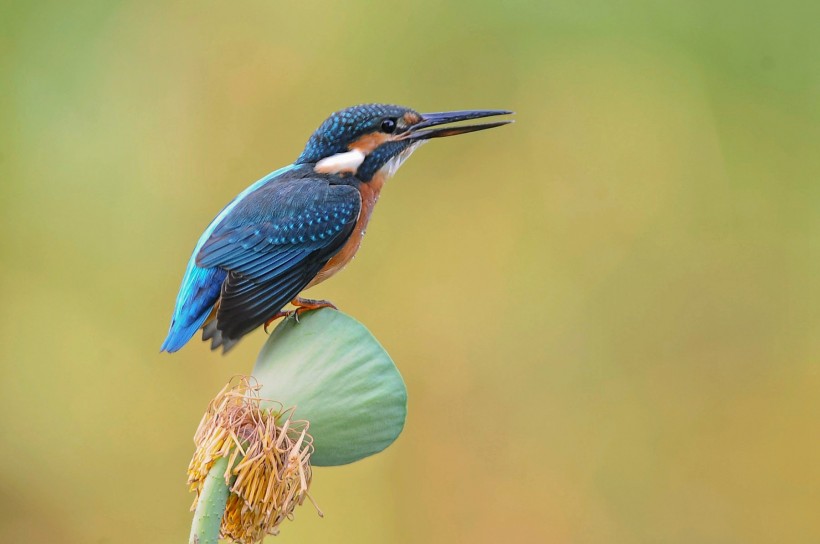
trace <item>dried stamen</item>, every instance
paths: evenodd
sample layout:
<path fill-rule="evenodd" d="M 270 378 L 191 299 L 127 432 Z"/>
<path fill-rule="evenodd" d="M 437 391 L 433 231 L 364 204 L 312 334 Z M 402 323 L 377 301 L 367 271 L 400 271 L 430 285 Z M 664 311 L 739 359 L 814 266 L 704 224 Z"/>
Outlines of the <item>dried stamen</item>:
<path fill-rule="evenodd" d="M 259 393 L 260 385 L 254 384 L 245 376 L 231 381 L 211 402 L 194 437 L 196 449 L 188 470 L 190 490 L 198 492 L 191 510 L 196 507 L 206 476 L 217 459 L 223 457 L 230 459 L 224 476 L 227 483 L 235 477 L 222 521 L 220 532 L 222 536 L 243 544 L 259 543 L 267 534 L 278 534 L 278 525 L 286 519 L 292 519 L 294 509 L 307 498 L 312 476 L 310 457 L 313 451 L 313 439 L 308 432 L 309 422 L 290 420 L 292 410 L 263 408 Z"/>

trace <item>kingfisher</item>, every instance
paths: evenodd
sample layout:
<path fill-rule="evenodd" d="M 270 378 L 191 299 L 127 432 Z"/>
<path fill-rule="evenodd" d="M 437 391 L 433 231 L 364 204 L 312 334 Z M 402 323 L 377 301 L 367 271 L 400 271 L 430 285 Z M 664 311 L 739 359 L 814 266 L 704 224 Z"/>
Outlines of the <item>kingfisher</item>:
<path fill-rule="evenodd" d="M 211 341 L 211 349 L 227 352 L 245 335 L 262 325 L 266 327 L 278 318 L 324 307 L 336 308 L 331 302 L 298 297 L 301 292 L 324 281 L 346 266 L 359 249 L 372 212 L 385 183 L 417 148 L 431 139 L 473 132 L 508 124 L 510 120 L 454 126 L 458 122 L 513 113 L 505 110 L 474 110 L 422 113 L 406 107 L 384 104 L 365 104 L 347 108 L 334 113 L 314 132 L 296 161 L 263 177 L 236 196 L 212 221 L 200 237 L 188 262 L 177 298 L 169 331 L 160 351 L 177 352 L 202 328 L 202 341 Z M 282 310 L 289 302 L 296 308 L 288 313 Z"/>

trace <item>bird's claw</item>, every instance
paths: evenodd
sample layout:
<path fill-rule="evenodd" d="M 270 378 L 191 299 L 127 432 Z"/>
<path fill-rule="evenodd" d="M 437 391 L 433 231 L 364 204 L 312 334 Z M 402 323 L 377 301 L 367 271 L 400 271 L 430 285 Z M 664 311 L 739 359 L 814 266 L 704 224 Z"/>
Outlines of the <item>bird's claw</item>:
<path fill-rule="evenodd" d="M 289 311 L 279 311 L 272 317 L 265 322 L 263 326 L 265 333 L 269 334 L 268 327 L 275 321 L 280 318 L 287 318 L 297 310 L 291 310 Z"/>
<path fill-rule="evenodd" d="M 268 333 L 268 327 L 276 320 L 280 318 L 288 318 L 293 317 L 298 324 L 299 322 L 299 316 L 306 312 L 327 307 L 337 310 L 339 309 L 331 302 L 323 300 L 304 299 L 299 297 L 290 302 L 296 307 L 292 310 L 286 311 L 279 310 L 275 315 L 265 322 L 263 327 L 266 333 Z"/>

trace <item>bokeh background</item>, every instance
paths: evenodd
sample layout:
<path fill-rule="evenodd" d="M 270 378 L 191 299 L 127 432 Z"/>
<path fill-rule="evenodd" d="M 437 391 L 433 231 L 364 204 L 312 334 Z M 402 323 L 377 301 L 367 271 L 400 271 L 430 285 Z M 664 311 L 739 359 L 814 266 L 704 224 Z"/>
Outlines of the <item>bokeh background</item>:
<path fill-rule="evenodd" d="M 295 159 L 312 130 L 332 111 L 360 102 L 388 101 L 420 109 L 509 108 L 517 111 L 515 126 L 430 144 L 414 156 L 385 190 L 359 257 L 345 272 L 309 294 L 329 298 L 368 326 L 393 355 L 409 387 L 410 410 L 405 432 L 388 451 L 351 466 L 316 470 L 313 491 L 325 518 L 305 504 L 275 542 L 578 542 L 755 543 L 820 541 L 820 213 L 820 4 L 813 2 L 670 1 L 354 2 L 105 2 L 2 2 L 0 22 L 0 249 L 2 393 L 0 397 L 0 538 L 1 542 L 166 543 L 186 541 L 191 517 L 185 479 L 194 430 L 209 400 L 233 374 L 249 372 L 266 335 L 256 331 L 226 358 L 196 341 L 174 356 L 158 353 L 185 263 L 201 231 L 228 200 L 258 177 Z"/>

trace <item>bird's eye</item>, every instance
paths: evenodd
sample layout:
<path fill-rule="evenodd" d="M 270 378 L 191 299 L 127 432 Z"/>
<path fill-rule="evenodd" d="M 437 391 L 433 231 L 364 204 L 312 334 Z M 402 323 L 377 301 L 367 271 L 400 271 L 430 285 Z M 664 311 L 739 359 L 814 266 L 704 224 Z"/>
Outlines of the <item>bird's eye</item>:
<path fill-rule="evenodd" d="M 388 133 L 393 133 L 396 129 L 396 119 L 391 118 L 387 118 L 382 121 L 381 127 L 381 131 Z"/>

